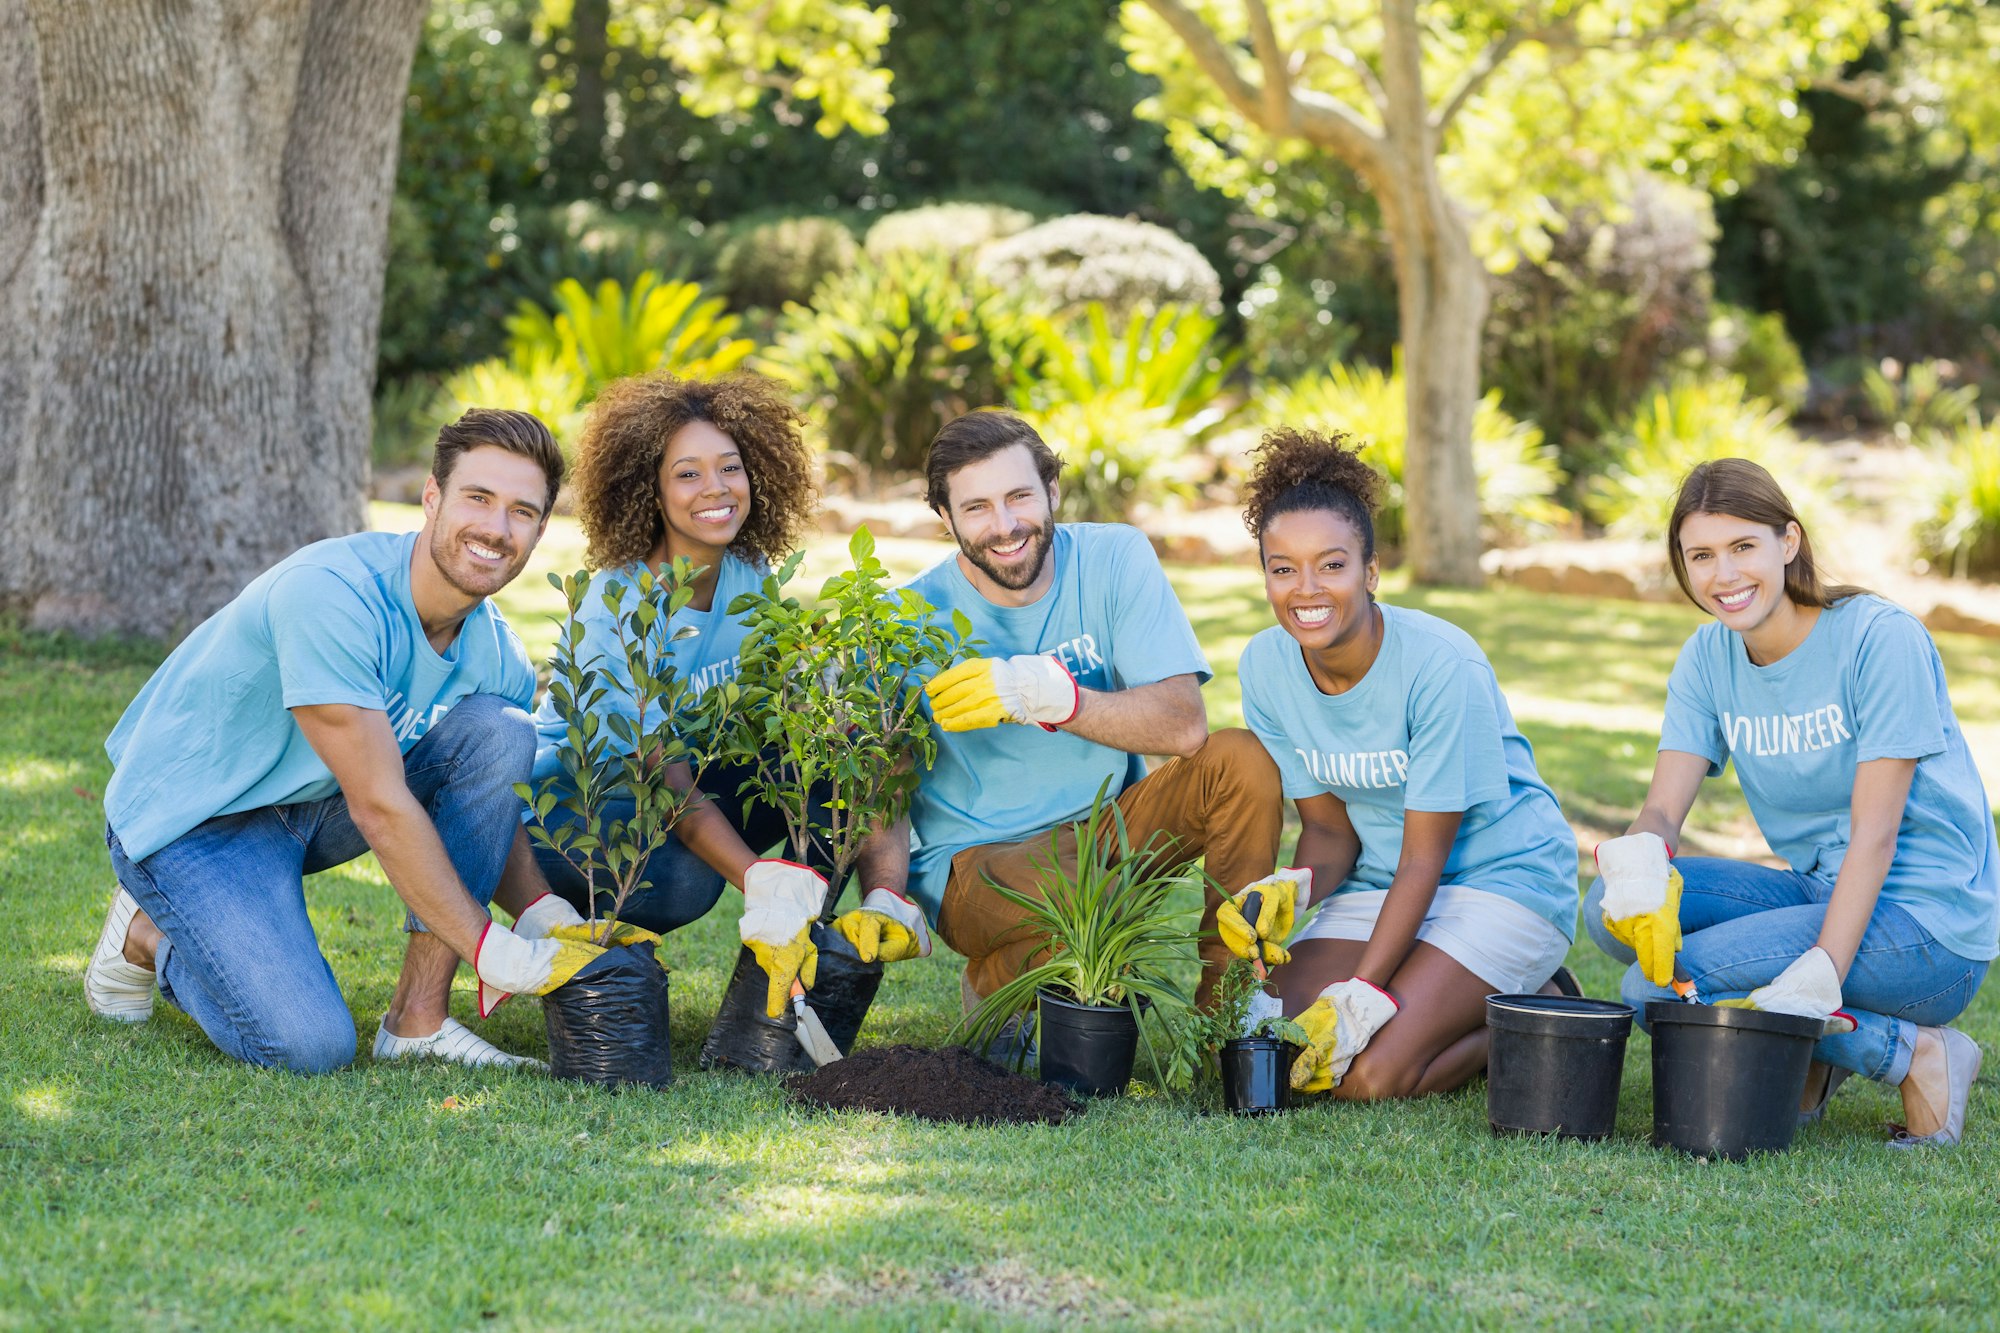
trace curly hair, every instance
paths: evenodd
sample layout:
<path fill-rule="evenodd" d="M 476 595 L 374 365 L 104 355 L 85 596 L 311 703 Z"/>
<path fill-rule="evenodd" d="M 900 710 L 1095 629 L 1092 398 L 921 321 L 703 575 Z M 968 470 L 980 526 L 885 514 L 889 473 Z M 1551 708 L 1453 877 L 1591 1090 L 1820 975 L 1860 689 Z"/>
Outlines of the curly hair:
<path fill-rule="evenodd" d="M 1378 504 L 1381 479 L 1360 456 L 1345 433 L 1336 431 L 1331 437 L 1307 430 L 1284 426 L 1267 432 L 1253 452 L 1255 463 L 1244 493 L 1244 520 L 1249 533 L 1261 543 L 1268 522 L 1282 513 L 1323 508 L 1348 518 L 1362 535 L 1364 561 L 1375 558 L 1374 513 Z"/>
<path fill-rule="evenodd" d="M 591 405 L 580 438 L 574 482 L 576 509 L 587 539 L 586 562 L 593 569 L 618 568 L 648 556 L 660 542 L 665 528 L 658 497 L 658 477 L 666 445 L 682 427 L 696 420 L 710 423 L 730 437 L 741 451 L 752 498 L 749 516 L 728 549 L 740 557 L 776 565 L 801 542 L 818 500 L 811 455 L 798 430 L 803 418 L 772 380 L 745 372 L 710 380 L 682 379 L 666 373 L 633 376 L 608 384 Z"/>

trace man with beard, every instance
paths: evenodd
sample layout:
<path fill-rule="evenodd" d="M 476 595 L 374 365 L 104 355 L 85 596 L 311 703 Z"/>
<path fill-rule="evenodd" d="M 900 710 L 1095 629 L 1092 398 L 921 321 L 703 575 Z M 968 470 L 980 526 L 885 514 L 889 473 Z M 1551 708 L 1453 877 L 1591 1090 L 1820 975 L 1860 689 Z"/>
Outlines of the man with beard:
<path fill-rule="evenodd" d="M 154 989 L 196 1021 L 222 1051 L 245 1062 L 308 1073 L 335 1070 L 355 1057 L 356 1027 L 309 922 L 302 878 L 372 851 L 409 911 L 410 938 L 400 979 L 373 1046 L 378 1059 L 424 1054 L 473 1065 L 535 1063 L 499 1051 L 448 1016 L 449 981 L 461 957 L 472 962 L 486 988 L 546 993 L 601 950 L 496 925 L 486 911 L 506 873 L 515 912 L 539 891 L 512 787 L 528 778 L 536 740 L 528 712 L 536 675 L 519 641 L 488 598 L 521 572 L 543 530 L 563 475 L 563 457 L 544 424 L 525 413 L 478 409 L 441 430 L 423 496 L 424 526 L 414 534 L 364 533 L 312 543 L 264 573 L 177 647 L 133 700 L 106 743 L 115 770 L 106 791 L 107 841 L 119 887 L 86 974 L 86 1003 L 101 1016 L 134 1023 L 150 1017 Z"/>
<path fill-rule="evenodd" d="M 1209 875 L 1228 893 L 1271 881 L 1282 819 L 1278 770 L 1253 736 L 1240 728 L 1209 734 L 1200 686 L 1211 673 L 1190 624 L 1144 535 L 1128 525 L 1055 523 L 1061 462 L 1027 422 L 1009 413 L 981 410 L 948 423 L 935 437 L 927 458 L 928 501 L 950 529 L 960 549 L 909 585 L 944 615 L 963 612 L 984 652 L 940 674 L 925 687 L 941 729 L 936 760 L 924 775 L 910 815 L 918 839 L 909 886 L 948 943 L 967 958 L 963 997 L 968 1008 L 1016 976 L 1043 942 L 1022 933 L 1023 914 L 993 884 L 1032 893 L 1052 852 L 1072 868 L 1077 858 L 1077 826 L 1106 782 L 1122 809 L 1134 847 L 1163 832 L 1162 864 L 1202 855 Z M 1212 936 L 1203 942 L 1205 996 L 1232 949 Z M 1212 930 L 1222 900 L 1211 894 L 1202 920 Z M 1148 774 L 1139 756 L 1146 753 L 1174 756 Z"/>

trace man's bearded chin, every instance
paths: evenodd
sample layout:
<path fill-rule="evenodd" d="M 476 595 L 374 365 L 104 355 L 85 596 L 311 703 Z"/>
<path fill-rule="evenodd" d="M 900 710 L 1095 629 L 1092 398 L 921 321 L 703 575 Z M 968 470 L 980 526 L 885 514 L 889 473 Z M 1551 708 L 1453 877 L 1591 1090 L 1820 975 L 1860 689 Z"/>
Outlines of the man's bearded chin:
<path fill-rule="evenodd" d="M 974 549 L 960 541 L 961 550 L 972 563 L 1000 586 L 1015 591 L 1029 587 L 1039 578 L 1052 544 L 1053 524 L 1053 518 L 1049 524 L 1027 527 L 1031 558 L 1017 566 L 1009 568 L 996 564 L 987 553 L 992 547 L 1012 544 L 1021 535 L 1016 533 L 989 541 Z"/>

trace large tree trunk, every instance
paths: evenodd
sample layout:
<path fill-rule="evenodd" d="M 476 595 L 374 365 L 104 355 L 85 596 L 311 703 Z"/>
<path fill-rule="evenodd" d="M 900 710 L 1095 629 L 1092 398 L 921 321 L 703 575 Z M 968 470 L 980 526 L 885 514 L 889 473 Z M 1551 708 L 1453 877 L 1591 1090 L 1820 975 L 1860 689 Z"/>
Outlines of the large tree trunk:
<path fill-rule="evenodd" d="M 205 617 L 259 571 L 304 543 L 362 525 L 371 387 L 401 102 L 426 5 L 412 0 L 0 0 L 0 313 L 11 333 L 0 344 L 0 597 L 39 626 L 174 635 Z"/>

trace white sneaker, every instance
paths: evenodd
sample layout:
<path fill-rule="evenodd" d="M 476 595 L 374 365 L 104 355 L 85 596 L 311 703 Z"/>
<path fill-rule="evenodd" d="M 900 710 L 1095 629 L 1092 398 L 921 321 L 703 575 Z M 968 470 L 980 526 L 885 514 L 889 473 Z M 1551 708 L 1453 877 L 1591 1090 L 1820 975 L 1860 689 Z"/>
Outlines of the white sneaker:
<path fill-rule="evenodd" d="M 94 1014 L 120 1022 L 135 1023 L 146 1021 L 152 1012 L 156 971 L 128 962 L 122 953 L 138 904 L 121 886 L 115 893 L 98 942 L 86 970 L 84 981 L 87 1005 Z"/>
<path fill-rule="evenodd" d="M 453 1018 L 447 1017 L 437 1032 L 423 1037 L 403 1037 L 392 1034 L 380 1025 L 372 1049 L 374 1060 L 385 1061 L 413 1058 L 434 1058 L 471 1067 L 525 1068 L 546 1071 L 547 1063 L 532 1057 L 509 1054 L 499 1049 Z"/>

